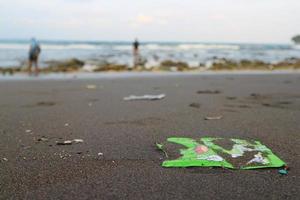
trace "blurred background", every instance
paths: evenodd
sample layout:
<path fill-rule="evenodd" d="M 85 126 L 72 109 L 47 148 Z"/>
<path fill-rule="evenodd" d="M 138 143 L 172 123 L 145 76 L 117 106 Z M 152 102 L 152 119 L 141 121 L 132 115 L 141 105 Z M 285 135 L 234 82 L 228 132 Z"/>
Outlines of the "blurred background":
<path fill-rule="evenodd" d="M 39 41 L 42 51 L 39 59 L 41 68 L 60 66 L 61 71 L 70 71 L 75 69 L 61 69 L 63 65 L 79 65 L 80 70 L 88 71 L 125 70 L 135 66 L 132 53 L 132 43 L 136 37 L 140 43 L 138 65 L 144 70 L 160 69 L 178 71 L 184 70 L 210 68 L 217 69 L 250 68 L 256 67 L 268 69 L 276 67 L 281 68 L 289 67 L 298 68 L 299 62 L 300 49 L 295 36 L 300 33 L 300 16 L 299 12 L 300 4 L 298 0 L 251 0 L 217 0 L 205 1 L 181 0 L 149 1 L 113 0 L 109 1 L 99 0 L 59 0 L 45 1 L 31 0 L 23 1 L 17 0 L 5 1 L 1 0 L 0 15 L 0 68 L 14 68 L 18 71 L 27 67 L 28 51 L 31 37 L 35 37 Z"/>

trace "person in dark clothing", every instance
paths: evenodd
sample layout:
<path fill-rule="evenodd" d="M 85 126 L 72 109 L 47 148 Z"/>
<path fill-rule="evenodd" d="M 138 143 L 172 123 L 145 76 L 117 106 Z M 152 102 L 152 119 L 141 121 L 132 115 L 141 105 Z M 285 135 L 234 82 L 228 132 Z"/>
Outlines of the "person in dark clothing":
<path fill-rule="evenodd" d="M 136 67 L 138 65 L 139 61 L 139 45 L 140 45 L 138 41 L 138 39 L 135 39 L 134 43 L 133 41 L 133 51 L 134 63 L 134 67 Z"/>
<path fill-rule="evenodd" d="M 31 41 L 29 52 L 29 63 L 28 70 L 30 75 L 32 72 L 31 67 L 32 69 L 32 63 L 35 67 L 35 75 L 38 75 L 38 58 L 41 51 L 40 45 L 39 44 L 35 38 L 32 38 Z"/>

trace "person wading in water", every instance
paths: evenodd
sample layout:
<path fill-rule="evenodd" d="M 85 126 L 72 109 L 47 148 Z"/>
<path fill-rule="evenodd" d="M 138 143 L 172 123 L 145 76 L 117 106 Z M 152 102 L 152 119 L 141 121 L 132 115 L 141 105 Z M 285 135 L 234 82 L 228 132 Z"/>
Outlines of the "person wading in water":
<path fill-rule="evenodd" d="M 29 52 L 29 65 L 28 67 L 29 75 L 33 74 L 32 73 L 32 69 L 31 71 L 32 65 L 33 64 L 35 68 L 35 75 L 38 75 L 39 70 L 38 69 L 38 58 L 41 51 L 40 45 L 39 44 L 35 38 L 32 38 L 31 41 Z"/>
<path fill-rule="evenodd" d="M 133 42 L 133 51 L 134 63 L 134 67 L 137 67 L 139 63 L 139 45 L 140 45 L 138 41 L 138 39 L 134 39 L 136 40 Z"/>

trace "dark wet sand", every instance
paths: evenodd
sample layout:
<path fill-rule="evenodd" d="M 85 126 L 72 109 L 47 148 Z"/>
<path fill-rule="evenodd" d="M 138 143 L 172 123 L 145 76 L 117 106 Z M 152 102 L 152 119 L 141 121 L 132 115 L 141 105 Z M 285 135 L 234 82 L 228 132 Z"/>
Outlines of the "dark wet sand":
<path fill-rule="evenodd" d="M 195 75 L 118 78 L 91 80 L 72 80 L 16 81 L 0 82 L 0 175 L 0 199 L 223 199 L 299 199 L 300 139 L 300 74 L 266 75 Z M 155 141 L 163 141 L 170 136 L 182 136 L 198 138 L 202 136 L 212 136 L 257 139 L 269 147 L 291 167 L 288 176 L 279 175 L 276 169 L 254 170 L 249 171 L 206 168 L 172 169 L 161 168 L 160 164 L 164 156 L 162 152 L 157 151 L 154 145 Z M 155 94 L 166 93 L 166 98 L 159 101 L 122 101 L 123 97 L 131 95 Z M 84 139 L 84 143 L 67 146 L 58 146 L 54 142 L 74 138 Z M 221 91 L 219 94 L 197 94 L 201 90 Z M 207 116 L 219 116 L 224 116 L 219 120 L 203 120 Z M 97 89 L 86 89 L 87 84 L 97 84 Z M 97 156 L 100 151 L 103 155 Z M 44 141 L 41 137 L 49 139 Z M 7 157 L 8 161 L 2 159 Z"/>

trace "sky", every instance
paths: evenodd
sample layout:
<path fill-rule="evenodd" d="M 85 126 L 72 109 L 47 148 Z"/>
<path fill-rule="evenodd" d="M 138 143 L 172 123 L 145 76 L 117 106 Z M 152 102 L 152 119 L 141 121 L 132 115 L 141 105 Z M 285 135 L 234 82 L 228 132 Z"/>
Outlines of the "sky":
<path fill-rule="evenodd" d="M 0 0 L 0 39 L 26 39 L 34 36 L 40 39 L 87 40 L 131 41 L 136 37 L 144 41 L 168 41 L 231 42 L 262 43 L 289 43 L 292 36 L 300 33 L 300 0 Z"/>

